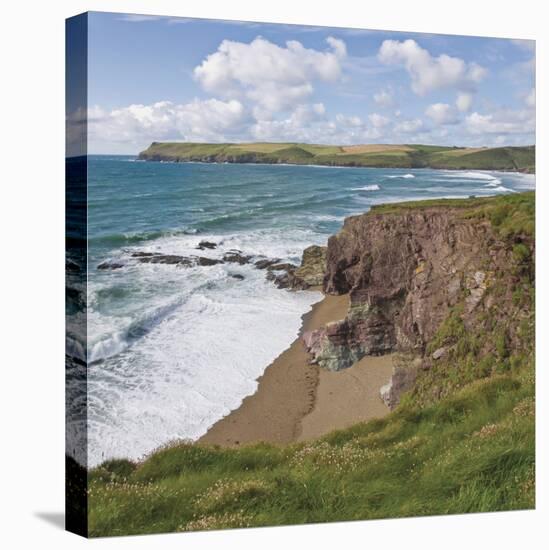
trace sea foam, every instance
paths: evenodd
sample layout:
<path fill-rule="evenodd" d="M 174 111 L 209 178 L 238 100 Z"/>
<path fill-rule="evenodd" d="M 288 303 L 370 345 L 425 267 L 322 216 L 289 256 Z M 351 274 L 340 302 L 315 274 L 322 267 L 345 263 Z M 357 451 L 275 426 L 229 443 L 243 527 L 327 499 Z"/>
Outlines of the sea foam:
<path fill-rule="evenodd" d="M 379 185 L 375 184 L 371 184 L 373 185 L 367 185 L 362 187 L 352 188 L 351 189 L 351 190 L 356 191 L 376 191 L 380 190 L 380 189 Z"/>
<path fill-rule="evenodd" d="M 321 296 L 318 292 L 281 290 L 265 279 L 265 272 L 250 264 L 242 265 L 228 263 L 207 267 L 179 268 L 172 265 L 135 263 L 125 274 L 119 270 L 93 282 L 90 299 L 89 327 L 91 347 L 88 377 L 89 408 L 88 429 L 90 466 L 112 457 L 139 458 L 172 439 L 195 439 L 204 434 L 211 425 L 237 407 L 245 397 L 256 390 L 258 376 L 298 336 L 302 317 Z M 199 251 L 203 256 L 220 257 L 229 250 L 237 248 L 253 256 L 264 255 L 297 262 L 304 247 L 319 240 L 305 230 L 281 231 L 267 230 L 233 235 L 167 236 L 128 251 L 143 250 L 186 255 L 195 254 L 199 240 L 204 239 L 219 243 L 218 249 Z M 114 277 L 126 277 L 130 298 L 117 317 L 108 315 L 108 308 L 98 313 L 98 296 L 108 305 L 106 292 Z M 234 279 L 234 273 L 243 276 L 244 280 Z"/>
<path fill-rule="evenodd" d="M 410 173 L 405 173 L 407 174 L 399 175 L 401 174 L 396 175 L 392 175 L 386 176 L 389 178 L 394 179 L 398 178 L 407 179 L 411 179 L 415 178 L 415 175 Z"/>

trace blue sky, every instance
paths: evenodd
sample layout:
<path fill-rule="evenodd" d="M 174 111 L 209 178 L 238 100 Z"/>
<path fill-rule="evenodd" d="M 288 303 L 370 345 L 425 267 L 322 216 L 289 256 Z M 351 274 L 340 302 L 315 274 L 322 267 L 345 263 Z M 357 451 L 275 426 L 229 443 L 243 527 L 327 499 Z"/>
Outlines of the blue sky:
<path fill-rule="evenodd" d="M 531 144 L 535 141 L 535 53 L 533 41 L 384 31 L 130 15 L 92 12 L 89 16 L 89 152 L 136 154 L 152 141 L 303 141 L 319 143 L 424 143 L 473 146 Z"/>

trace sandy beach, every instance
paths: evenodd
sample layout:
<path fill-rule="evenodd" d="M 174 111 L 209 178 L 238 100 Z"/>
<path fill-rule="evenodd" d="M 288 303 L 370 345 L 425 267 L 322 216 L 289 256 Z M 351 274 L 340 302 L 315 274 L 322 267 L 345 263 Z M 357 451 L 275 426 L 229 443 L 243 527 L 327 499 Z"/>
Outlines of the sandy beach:
<path fill-rule="evenodd" d="M 381 399 L 379 395 L 380 388 L 388 382 L 391 376 L 393 363 L 393 353 L 382 356 L 367 356 L 363 358 L 350 368 L 335 372 L 319 368 L 314 407 L 300 422 L 301 429 L 298 437 L 299 441 L 310 440 L 321 436 L 333 430 L 345 428 L 357 423 L 381 417 L 388 413 L 389 409 Z"/>
<path fill-rule="evenodd" d="M 388 409 L 379 397 L 379 390 L 391 377 L 392 356 L 376 357 L 366 357 L 345 371 L 330 372 L 309 363 L 309 357 L 301 340 L 301 333 L 321 327 L 329 322 L 344 319 L 349 306 L 348 295 L 335 296 L 327 295 L 304 316 L 300 336 L 269 366 L 258 380 L 257 392 L 244 399 L 240 407 L 213 425 L 197 442 L 225 446 L 243 445 L 262 441 L 277 444 L 281 444 L 314 438 L 339 428 L 386 414 Z"/>

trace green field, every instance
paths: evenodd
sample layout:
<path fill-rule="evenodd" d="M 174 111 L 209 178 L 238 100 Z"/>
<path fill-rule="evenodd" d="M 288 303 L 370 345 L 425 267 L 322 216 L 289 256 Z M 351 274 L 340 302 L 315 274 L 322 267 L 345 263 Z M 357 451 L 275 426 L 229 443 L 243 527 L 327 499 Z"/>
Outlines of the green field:
<path fill-rule="evenodd" d="M 535 172 L 535 146 L 487 148 L 467 148 L 421 145 L 373 145 L 341 146 L 293 143 L 223 143 L 153 142 L 147 149 L 138 155 L 141 160 L 171 161 L 180 162 L 190 161 L 242 163 L 276 163 L 399 168 L 479 169 L 519 171 L 531 173 Z"/>
<path fill-rule="evenodd" d="M 120 535 L 193 530 L 492 511 L 534 508 L 535 500 L 534 253 L 534 192 L 485 199 L 430 201 L 376 207 L 371 213 L 397 214 L 404 209 L 438 206 L 458 209 L 462 218 L 489 223 L 512 259 L 505 273 L 495 273 L 486 293 L 492 297 L 490 309 L 477 314 L 473 330 L 463 324 L 463 302 L 454 306 L 428 346 L 428 353 L 444 344 L 452 351 L 419 377 L 415 386 L 389 416 L 332 433 L 312 442 L 279 447 L 261 444 L 232 449 L 177 442 L 153 453 L 145 461 L 110 460 L 89 472 L 89 530 L 91 536 Z"/>

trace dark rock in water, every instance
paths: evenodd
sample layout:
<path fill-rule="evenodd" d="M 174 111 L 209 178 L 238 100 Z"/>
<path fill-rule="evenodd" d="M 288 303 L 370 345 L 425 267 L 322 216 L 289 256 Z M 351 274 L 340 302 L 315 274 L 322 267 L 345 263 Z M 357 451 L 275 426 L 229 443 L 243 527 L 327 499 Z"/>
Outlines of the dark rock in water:
<path fill-rule="evenodd" d="M 277 258 L 274 259 L 264 259 L 256 261 L 254 264 L 257 269 L 264 269 L 268 268 L 277 263 L 281 260 Z"/>
<path fill-rule="evenodd" d="M 291 276 L 287 273 L 283 273 L 279 275 L 276 275 L 271 272 L 267 276 L 267 280 L 273 281 L 276 286 L 281 289 L 285 289 L 290 287 L 291 283 Z"/>
<path fill-rule="evenodd" d="M 270 271 L 296 271 L 294 270 L 298 268 L 294 264 L 288 263 L 276 263 L 271 265 L 266 268 Z"/>
<path fill-rule="evenodd" d="M 191 258 L 196 260 L 198 265 L 203 266 L 210 266 L 225 263 L 221 260 L 217 259 L 213 259 L 205 257 L 193 257 Z"/>
<path fill-rule="evenodd" d="M 239 251 L 230 251 L 225 253 L 223 257 L 223 261 L 230 263 L 237 263 L 241 265 L 247 264 L 251 261 L 251 256 L 244 255 Z"/>
<path fill-rule="evenodd" d="M 76 273 L 81 271 L 80 266 L 75 262 L 69 259 L 67 259 L 65 264 L 65 268 L 67 272 L 69 272 Z"/>
<path fill-rule="evenodd" d="M 213 242 L 207 241 L 203 240 L 205 241 L 200 241 L 200 242 L 196 248 L 201 250 L 208 249 L 215 249 L 217 246 L 217 244 Z"/>
<path fill-rule="evenodd" d="M 174 255 L 154 254 L 150 255 L 138 256 L 138 258 L 141 263 L 162 264 L 176 265 L 180 265 L 188 267 L 195 265 L 191 258 Z"/>
<path fill-rule="evenodd" d="M 73 306 L 76 306 L 76 311 L 82 311 L 86 306 L 86 302 L 85 293 L 80 290 L 73 287 L 66 286 L 65 288 L 66 298 L 71 302 Z"/>
<path fill-rule="evenodd" d="M 279 288 L 283 289 L 292 287 L 296 266 L 292 264 L 286 263 L 281 264 L 275 264 L 267 268 L 268 272 L 266 276 L 266 279 L 273 282 Z"/>
<path fill-rule="evenodd" d="M 230 274 L 229 276 L 237 280 L 243 280 L 246 278 L 243 275 L 239 274 Z"/>
<path fill-rule="evenodd" d="M 322 284 L 324 277 L 326 266 L 326 247 L 322 247 L 314 245 L 304 249 L 301 266 L 297 266 L 293 264 L 274 259 L 266 259 L 255 262 L 255 266 L 259 269 L 267 269 L 267 280 L 273 281 L 278 288 L 306 289 L 312 286 L 317 286 Z"/>
<path fill-rule="evenodd" d="M 100 263 L 97 267 L 98 270 L 113 270 L 118 269 L 124 267 L 124 264 L 116 262 L 105 261 L 105 262 Z"/>
<path fill-rule="evenodd" d="M 201 266 L 210 266 L 222 263 L 224 261 L 205 257 L 193 256 L 188 257 L 184 256 L 174 255 L 157 253 L 141 252 L 134 252 L 131 257 L 137 258 L 139 262 L 143 263 L 162 264 L 177 265 L 185 267 L 190 267 L 198 265 Z"/>

